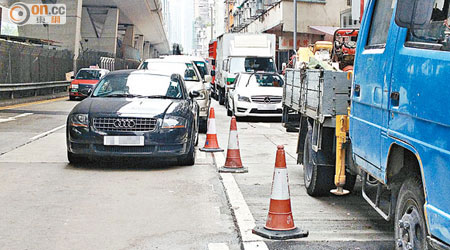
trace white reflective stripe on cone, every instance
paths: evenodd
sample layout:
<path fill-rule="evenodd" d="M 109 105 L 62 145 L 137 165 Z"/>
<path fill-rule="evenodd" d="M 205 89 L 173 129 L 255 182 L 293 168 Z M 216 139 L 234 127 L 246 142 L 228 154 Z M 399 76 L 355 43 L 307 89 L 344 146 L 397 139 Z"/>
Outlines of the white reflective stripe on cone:
<path fill-rule="evenodd" d="M 286 168 L 275 168 L 274 175 L 274 177 L 272 189 L 271 199 L 276 200 L 286 200 L 290 199 L 287 170 Z"/>
<path fill-rule="evenodd" d="M 235 130 L 230 130 L 229 139 L 228 149 L 239 149 L 238 136 L 237 131 Z"/>
<path fill-rule="evenodd" d="M 207 134 L 216 134 L 216 132 L 215 119 L 213 118 L 211 119 L 209 119 L 208 122 Z"/>

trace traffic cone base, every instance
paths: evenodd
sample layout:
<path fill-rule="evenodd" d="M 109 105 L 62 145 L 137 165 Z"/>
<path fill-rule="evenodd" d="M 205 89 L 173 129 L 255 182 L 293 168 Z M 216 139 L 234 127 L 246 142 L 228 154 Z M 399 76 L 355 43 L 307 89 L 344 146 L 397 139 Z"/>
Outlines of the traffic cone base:
<path fill-rule="evenodd" d="M 255 227 L 251 232 L 255 234 L 268 239 L 279 240 L 283 240 L 299 238 L 307 237 L 310 233 L 307 231 L 302 230 L 297 227 L 291 230 L 282 230 L 284 231 L 276 230 L 271 230 L 264 227 Z"/>
<path fill-rule="evenodd" d="M 248 168 L 242 166 L 238 168 L 233 168 L 224 166 L 220 168 L 219 167 L 219 172 L 222 173 L 248 173 Z"/>
<path fill-rule="evenodd" d="M 200 151 L 207 152 L 223 152 L 224 150 L 225 149 L 217 148 L 201 148 Z"/>

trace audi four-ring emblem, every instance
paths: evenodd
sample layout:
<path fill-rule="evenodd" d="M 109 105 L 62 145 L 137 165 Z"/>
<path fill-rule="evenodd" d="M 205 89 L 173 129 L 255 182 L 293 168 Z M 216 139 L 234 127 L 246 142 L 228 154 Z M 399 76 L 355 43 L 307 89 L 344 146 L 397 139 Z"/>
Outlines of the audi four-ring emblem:
<path fill-rule="evenodd" d="M 117 128 L 134 128 L 136 126 L 136 122 L 134 120 L 128 119 L 116 119 L 114 122 L 114 126 Z"/>

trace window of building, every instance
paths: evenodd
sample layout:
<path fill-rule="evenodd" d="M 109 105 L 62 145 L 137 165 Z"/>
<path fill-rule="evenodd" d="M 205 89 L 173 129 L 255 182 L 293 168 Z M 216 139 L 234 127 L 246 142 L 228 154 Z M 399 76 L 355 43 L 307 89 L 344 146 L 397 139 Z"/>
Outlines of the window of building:
<path fill-rule="evenodd" d="M 409 30 L 409 34 L 407 40 L 406 46 L 417 47 L 440 50 L 450 51 L 450 15 L 449 10 L 450 0 L 435 0 L 434 9 L 433 9 L 431 18 L 428 24 L 424 27 L 420 29 L 413 29 Z"/>
<path fill-rule="evenodd" d="M 368 38 L 367 43 L 367 47 L 372 48 L 384 48 L 387 40 L 390 23 L 393 12 L 393 0 L 378 0 L 375 4 L 372 16 Z"/>

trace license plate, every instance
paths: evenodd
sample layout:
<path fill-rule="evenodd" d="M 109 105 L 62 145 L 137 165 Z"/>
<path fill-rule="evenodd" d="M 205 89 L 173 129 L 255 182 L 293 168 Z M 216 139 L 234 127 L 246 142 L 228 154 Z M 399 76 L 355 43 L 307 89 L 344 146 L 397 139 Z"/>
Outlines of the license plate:
<path fill-rule="evenodd" d="M 144 146 L 144 136 L 104 136 L 104 145 L 107 146 Z"/>
<path fill-rule="evenodd" d="M 78 92 L 78 89 L 71 89 L 71 92 Z"/>
<path fill-rule="evenodd" d="M 260 110 L 275 110 L 277 109 L 276 105 L 272 105 L 269 104 L 265 105 L 258 105 L 257 109 Z"/>

